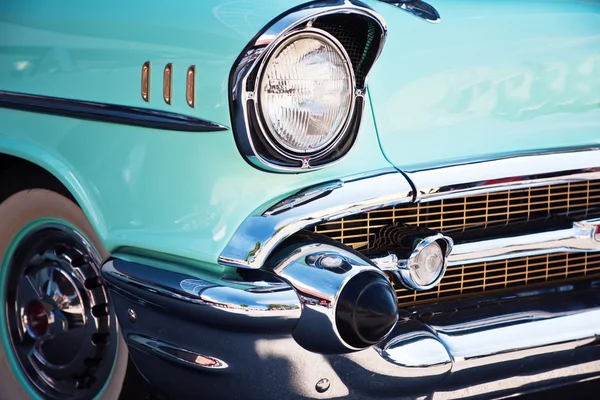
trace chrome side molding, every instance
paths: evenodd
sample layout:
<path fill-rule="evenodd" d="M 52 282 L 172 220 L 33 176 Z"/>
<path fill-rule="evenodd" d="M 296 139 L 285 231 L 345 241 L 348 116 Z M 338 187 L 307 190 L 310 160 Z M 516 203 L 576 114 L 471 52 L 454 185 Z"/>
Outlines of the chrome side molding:
<path fill-rule="evenodd" d="M 134 334 L 130 335 L 126 338 L 128 344 L 133 347 L 137 347 L 146 352 L 153 354 L 170 361 L 199 370 L 209 370 L 228 369 L 227 363 L 215 357 L 201 354 L 179 347 L 167 343 L 160 340 Z"/>
<path fill-rule="evenodd" d="M 76 100 L 46 96 L 4 91 L 0 90 L 0 108 L 12 109 L 30 112 L 54 115 L 65 117 L 125 125 L 145 127 L 155 129 L 191 132 L 205 132 L 222 131 L 230 128 L 214 122 L 177 113 L 163 111 L 159 110 L 87 101 Z M 150 88 L 146 87 L 147 91 L 141 95 L 150 98 Z M 146 72 L 149 79 L 150 70 L 149 64 Z"/>

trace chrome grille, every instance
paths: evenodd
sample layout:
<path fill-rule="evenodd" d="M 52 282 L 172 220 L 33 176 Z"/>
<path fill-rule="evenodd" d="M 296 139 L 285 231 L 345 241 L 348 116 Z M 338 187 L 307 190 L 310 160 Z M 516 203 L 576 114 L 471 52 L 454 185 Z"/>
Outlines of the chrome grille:
<path fill-rule="evenodd" d="M 501 290 L 522 286 L 583 277 L 600 274 L 600 253 L 561 253 L 555 254 L 543 255 L 465 265 L 450 266 L 439 285 L 431 290 L 418 292 L 395 286 L 399 304 L 404 307 L 426 302 L 459 297 L 486 292 Z"/>
<path fill-rule="evenodd" d="M 317 225 L 313 230 L 359 250 L 365 250 L 380 228 L 396 223 L 429 228 L 456 238 L 464 234 L 482 238 L 490 231 L 486 229 L 536 221 L 542 223 L 541 228 L 551 226 L 549 218 L 564 217 L 576 220 L 600 217 L 600 181 L 595 180 L 502 191 L 420 203 L 410 203 L 376 210 Z M 420 303 L 524 286 L 588 276 L 592 274 L 600 275 L 600 253 L 561 253 L 463 265 L 451 266 L 438 286 L 430 291 L 417 292 L 396 286 L 399 304 L 405 307 Z"/>
<path fill-rule="evenodd" d="M 561 215 L 578 219 L 600 216 L 600 181 L 585 181 L 579 182 L 503 191 L 435 201 L 423 203 L 410 203 L 376 210 L 321 224 L 314 227 L 314 232 L 326 235 L 349 246 L 360 248 L 368 245 L 369 241 L 381 227 L 396 223 L 424 227 L 451 235 L 461 233 L 534 220 L 542 221 L 553 216 Z"/>

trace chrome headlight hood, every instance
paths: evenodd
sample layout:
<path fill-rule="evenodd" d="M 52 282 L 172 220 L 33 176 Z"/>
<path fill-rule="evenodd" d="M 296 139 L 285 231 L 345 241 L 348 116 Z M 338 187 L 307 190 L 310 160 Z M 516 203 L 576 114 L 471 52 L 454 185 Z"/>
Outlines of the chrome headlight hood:
<path fill-rule="evenodd" d="M 352 0 L 340 0 L 312 3 L 298 7 L 279 17 L 266 26 L 246 47 L 232 69 L 230 80 L 230 101 L 233 127 L 239 151 L 251 165 L 264 170 L 282 172 L 296 172 L 321 168 L 341 160 L 354 145 L 360 124 L 365 100 L 366 80 L 368 74 L 383 48 L 387 29 L 384 19 L 363 2 Z M 266 117 L 260 96 L 265 67 L 270 61 L 271 55 L 282 42 L 287 43 L 289 38 L 308 33 L 322 37 L 339 49 L 340 57 L 351 67 L 348 72 L 351 95 L 351 106 L 334 138 L 313 152 L 300 152 L 281 145 L 281 141 L 276 137 L 273 126 Z M 282 87 L 279 91 L 287 96 L 290 91 L 298 92 L 293 88 Z M 311 119 L 318 118 L 317 114 L 310 112 L 305 115 Z"/>

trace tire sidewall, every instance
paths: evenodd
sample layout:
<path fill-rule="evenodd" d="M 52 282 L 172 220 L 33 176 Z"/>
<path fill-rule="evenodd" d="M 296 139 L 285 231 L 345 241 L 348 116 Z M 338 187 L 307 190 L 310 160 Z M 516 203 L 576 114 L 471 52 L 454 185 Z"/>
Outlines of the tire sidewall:
<path fill-rule="evenodd" d="M 18 244 L 27 233 L 41 224 L 56 223 L 69 227 L 83 236 L 96 250 L 103 260 L 108 257 L 108 253 L 104 249 L 97 235 L 82 210 L 73 202 L 60 194 L 44 189 L 32 189 L 19 192 L 11 196 L 0 204 L 0 361 L 0 380 L 2 388 L 0 392 L 0 400 L 42 399 L 42 397 L 25 376 L 13 351 L 6 323 L 5 290 L 5 282 L 8 275 L 8 267 L 14 251 Z M 120 393 L 126 370 L 128 357 L 127 349 L 117 324 L 117 331 L 119 335 L 115 360 L 109 380 L 95 398 L 104 400 L 117 399 Z"/>

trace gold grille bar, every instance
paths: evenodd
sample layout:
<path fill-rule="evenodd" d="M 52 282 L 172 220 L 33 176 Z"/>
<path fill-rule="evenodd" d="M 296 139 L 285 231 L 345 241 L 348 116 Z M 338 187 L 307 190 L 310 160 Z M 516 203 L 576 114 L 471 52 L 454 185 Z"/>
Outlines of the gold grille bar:
<path fill-rule="evenodd" d="M 439 285 L 431 290 L 419 292 L 406 289 L 395 285 L 399 305 L 405 307 L 426 302 L 460 297 L 475 294 L 555 281 L 561 281 L 593 275 L 600 275 L 600 253 L 560 253 L 554 254 L 527 257 L 465 265 L 458 265 L 449 267 Z"/>
<path fill-rule="evenodd" d="M 422 203 L 410 203 L 376 210 L 317 225 L 314 232 L 326 235 L 349 246 L 359 248 L 367 245 L 380 227 L 396 223 L 424 227 L 447 234 L 451 234 L 536 220 L 545 220 L 553 215 L 576 216 L 579 220 L 599 215 L 600 203 L 600 181 L 594 180 L 496 192 Z"/>

